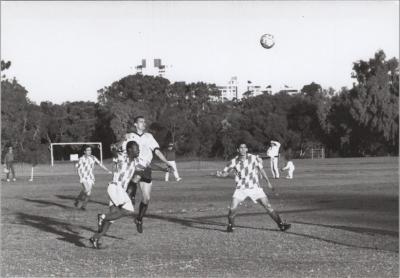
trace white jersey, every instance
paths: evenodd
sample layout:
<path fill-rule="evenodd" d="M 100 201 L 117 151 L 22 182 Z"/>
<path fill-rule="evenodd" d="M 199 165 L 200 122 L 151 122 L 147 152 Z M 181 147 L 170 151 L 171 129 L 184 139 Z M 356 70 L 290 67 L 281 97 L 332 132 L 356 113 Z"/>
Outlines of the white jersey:
<path fill-rule="evenodd" d="M 267 156 L 272 157 L 270 158 L 274 157 L 278 157 L 279 153 L 279 151 L 281 144 L 279 142 L 275 141 L 271 141 L 271 145 L 267 151 Z"/>
<path fill-rule="evenodd" d="M 291 171 L 295 170 L 295 167 L 293 162 L 292 161 L 288 161 L 285 167 L 281 169 L 286 170 L 291 170 Z"/>
<path fill-rule="evenodd" d="M 149 167 L 153 158 L 153 152 L 157 149 L 159 149 L 159 145 L 151 133 L 146 132 L 140 135 L 135 132 L 131 132 L 133 133 L 128 133 L 126 134 L 123 142 L 122 143 L 122 150 L 125 155 L 126 155 L 126 146 L 129 141 L 135 141 L 139 146 L 139 155 L 138 160 L 140 165 L 144 167 Z"/>

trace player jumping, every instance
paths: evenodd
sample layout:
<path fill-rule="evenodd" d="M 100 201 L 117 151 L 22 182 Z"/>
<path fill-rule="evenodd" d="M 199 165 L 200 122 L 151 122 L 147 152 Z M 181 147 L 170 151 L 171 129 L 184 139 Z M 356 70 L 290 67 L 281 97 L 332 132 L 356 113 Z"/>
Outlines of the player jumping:
<path fill-rule="evenodd" d="M 259 172 L 264 177 L 267 182 L 268 187 L 272 190 L 274 190 L 263 168 L 262 159 L 255 155 L 247 153 L 248 149 L 245 143 L 238 144 L 238 156 L 231 160 L 223 170 L 217 172 L 217 177 L 227 177 L 230 171 L 234 171 L 235 175 L 236 189 L 233 195 L 228 217 L 228 223 L 227 232 L 233 232 L 234 226 L 234 219 L 237 211 L 238 205 L 248 197 L 252 199 L 255 204 L 257 202 L 264 207 L 267 212 L 276 223 L 281 231 L 285 231 L 291 227 L 291 225 L 283 221 L 277 212 L 272 207 L 267 196 L 264 192 L 259 183 Z"/>
<path fill-rule="evenodd" d="M 100 248 L 99 239 L 104 235 L 105 235 L 113 221 L 126 216 L 134 217 L 134 207 L 130 198 L 126 191 L 129 182 L 135 172 L 135 168 L 137 164 L 136 158 L 139 156 L 139 145 L 134 141 L 129 141 L 126 146 L 126 155 L 124 163 L 119 163 L 116 174 L 114 172 L 113 182 L 109 183 L 107 190 L 110 200 L 110 212 L 106 214 L 100 214 L 98 217 L 98 232 L 93 235 L 89 240 L 94 248 Z"/>
<path fill-rule="evenodd" d="M 80 209 L 85 210 L 88 202 L 90 198 L 92 188 L 95 182 L 95 178 L 93 172 L 95 164 L 97 164 L 106 171 L 111 174 L 112 172 L 107 169 L 95 156 L 91 155 L 92 151 L 91 146 L 84 146 L 84 154 L 79 160 L 76 166 L 78 169 L 78 174 L 80 178 L 80 182 L 82 185 L 82 190 L 76 198 L 74 203 L 75 207 L 79 207 L 79 203 L 82 203 Z"/>
<path fill-rule="evenodd" d="M 139 146 L 140 152 L 138 159 L 140 161 L 135 174 L 128 186 L 127 192 L 134 202 L 138 185 L 139 183 L 142 194 L 142 200 L 139 206 L 139 211 L 136 219 L 137 231 L 142 234 L 143 228 L 142 224 L 144 216 L 149 204 L 152 185 L 152 173 L 151 164 L 153 157 L 153 153 L 163 162 L 168 166 L 172 168 L 172 164 L 167 160 L 159 149 L 159 145 L 151 133 L 145 132 L 146 128 L 146 122 L 144 116 L 137 116 L 134 120 L 134 124 L 137 132 L 126 133 L 124 141 L 121 144 L 123 152 L 127 143 L 133 141 L 137 142 Z"/>

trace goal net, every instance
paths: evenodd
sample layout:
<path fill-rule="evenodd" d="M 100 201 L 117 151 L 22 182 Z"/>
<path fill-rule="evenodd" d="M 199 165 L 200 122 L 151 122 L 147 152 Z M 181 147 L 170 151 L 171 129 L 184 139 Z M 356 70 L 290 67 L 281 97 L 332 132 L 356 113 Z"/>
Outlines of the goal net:
<path fill-rule="evenodd" d="M 54 166 L 54 163 L 59 162 L 71 162 L 78 161 L 79 157 L 83 155 L 83 150 L 84 146 L 88 146 L 92 147 L 92 155 L 96 156 L 100 160 L 101 164 L 103 160 L 102 142 L 71 142 L 65 143 L 50 143 L 51 166 Z"/>

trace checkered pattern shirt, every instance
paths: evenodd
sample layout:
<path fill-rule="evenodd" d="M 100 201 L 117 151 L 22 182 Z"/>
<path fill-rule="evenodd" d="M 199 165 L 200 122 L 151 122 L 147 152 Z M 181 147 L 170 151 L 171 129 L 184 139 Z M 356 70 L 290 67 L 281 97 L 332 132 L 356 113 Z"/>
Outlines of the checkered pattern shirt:
<path fill-rule="evenodd" d="M 223 171 L 226 172 L 234 171 L 235 175 L 236 189 L 242 189 L 249 188 L 260 187 L 259 182 L 259 171 L 263 168 L 262 159 L 255 155 L 247 154 L 245 158 L 242 161 L 239 156 L 237 156 L 229 162 Z"/>
<path fill-rule="evenodd" d="M 95 156 L 91 155 L 87 156 L 88 155 L 83 155 L 79 160 L 77 165 L 78 169 L 78 174 L 81 180 L 95 181 L 95 177 L 94 176 L 93 171 L 95 164 L 95 163 L 100 164 L 101 164 L 97 158 Z"/>
<path fill-rule="evenodd" d="M 113 182 L 120 186 L 125 190 L 126 190 L 129 183 L 134 174 L 136 165 L 137 165 L 137 160 L 131 160 L 127 157 L 123 158 L 118 159 L 116 167 L 117 170 L 118 171 L 114 172 L 113 178 Z"/>

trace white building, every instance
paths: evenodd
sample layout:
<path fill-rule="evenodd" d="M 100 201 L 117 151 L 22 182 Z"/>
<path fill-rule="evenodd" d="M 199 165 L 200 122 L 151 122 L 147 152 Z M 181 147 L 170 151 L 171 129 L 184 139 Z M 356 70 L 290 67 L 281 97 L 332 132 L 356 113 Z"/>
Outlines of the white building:
<path fill-rule="evenodd" d="M 221 94 L 220 100 L 224 102 L 225 101 L 231 101 L 235 99 L 240 99 L 241 97 L 241 95 L 239 95 L 238 88 L 238 82 L 237 77 L 232 77 L 226 86 L 218 86 L 218 90 L 222 93 Z"/>

